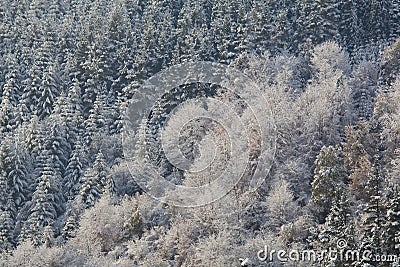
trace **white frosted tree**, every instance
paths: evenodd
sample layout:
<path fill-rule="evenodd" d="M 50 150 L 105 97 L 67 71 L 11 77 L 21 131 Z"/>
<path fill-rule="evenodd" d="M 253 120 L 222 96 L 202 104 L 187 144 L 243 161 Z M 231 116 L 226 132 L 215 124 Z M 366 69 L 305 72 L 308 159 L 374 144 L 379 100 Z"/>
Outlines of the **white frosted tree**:
<path fill-rule="evenodd" d="M 298 206 L 294 199 L 294 197 L 289 184 L 284 180 L 283 180 L 276 183 L 273 187 L 263 204 L 268 212 L 268 216 L 267 226 L 274 228 L 279 228 L 283 225 L 287 224 L 293 221 L 297 214 L 298 210 Z"/>

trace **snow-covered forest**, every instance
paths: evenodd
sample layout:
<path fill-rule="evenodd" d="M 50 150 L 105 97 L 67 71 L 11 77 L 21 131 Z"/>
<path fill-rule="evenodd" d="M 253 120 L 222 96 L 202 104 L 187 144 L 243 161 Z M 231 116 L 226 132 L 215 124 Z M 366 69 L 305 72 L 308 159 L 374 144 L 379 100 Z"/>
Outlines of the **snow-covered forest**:
<path fill-rule="evenodd" d="M 0 266 L 371 266 L 400 267 L 400 0 L 394 0 L 99 0 L 0 0 Z M 154 165 L 161 176 L 177 184 L 193 186 L 209 183 L 216 173 L 222 173 L 231 152 L 224 128 L 208 119 L 187 123 L 180 134 L 180 147 L 194 168 L 201 166 L 212 138 L 217 148 L 214 163 L 199 174 L 179 169 L 168 161 L 159 138 L 170 130 L 188 113 L 197 111 L 189 102 L 164 128 L 169 112 L 177 105 L 202 96 L 227 102 L 236 107 L 237 114 L 255 134 L 250 136 L 248 165 L 241 181 L 223 197 L 209 204 L 196 207 L 179 207 L 158 201 L 143 191 L 134 172 L 130 171 L 131 159 L 125 156 L 123 142 L 126 109 L 147 79 L 176 64 L 198 61 L 217 62 L 236 69 L 258 84 L 272 112 L 268 114 L 258 114 L 260 127 L 274 123 L 274 152 L 260 148 L 260 140 L 248 107 L 237 97 L 218 86 L 196 83 L 178 87 L 158 101 L 136 135 L 143 145 L 134 149 L 134 156 Z M 303 261 L 261 260 L 259 252 L 267 246 L 272 250 L 309 250 L 322 251 L 329 248 L 372 252 L 376 256 L 366 259 L 322 258 L 314 262 Z M 260 174 L 263 182 L 256 190 L 248 190 L 247 178 Z M 265 155 L 271 163 L 267 170 L 255 171 L 259 155 Z"/>

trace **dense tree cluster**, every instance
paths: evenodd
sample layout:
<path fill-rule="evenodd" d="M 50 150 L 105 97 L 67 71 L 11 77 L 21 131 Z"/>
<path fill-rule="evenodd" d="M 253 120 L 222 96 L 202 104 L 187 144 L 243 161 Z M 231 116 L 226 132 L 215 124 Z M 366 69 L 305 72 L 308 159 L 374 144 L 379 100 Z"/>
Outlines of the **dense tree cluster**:
<path fill-rule="evenodd" d="M 77 0 L 32 0 L 18 1 L 0 0 L 0 266 L 240 266 L 239 258 L 250 259 L 259 267 L 268 264 L 257 260 L 257 252 L 266 245 L 276 249 L 316 249 L 337 248 L 338 240 L 345 239 L 349 248 L 390 255 L 400 255 L 400 66 L 400 2 L 384 0 L 320 0 L 316 1 L 236 0 L 139 0 L 95 1 Z M 248 191 L 246 179 L 253 175 L 257 157 L 271 152 L 260 150 L 256 134 L 252 135 L 250 165 L 241 182 L 223 198 L 207 206 L 183 209 L 157 202 L 142 192 L 129 171 L 129 163 L 124 157 L 121 139 L 125 108 L 146 79 L 174 64 L 199 60 L 218 62 L 235 67 L 257 82 L 270 103 L 276 131 L 276 152 L 267 156 L 273 161 L 271 172 L 265 172 L 262 186 L 256 191 Z M 225 144 L 226 135 L 220 126 L 207 120 L 194 122 L 182 129 L 181 148 L 194 168 L 202 166 L 209 144 L 218 142 L 216 160 L 203 174 L 176 169 L 162 150 L 160 135 L 175 123 L 166 119 L 171 111 L 181 103 L 199 97 L 213 98 L 230 103 L 247 123 L 246 128 L 256 131 L 249 107 L 236 96 L 215 85 L 195 83 L 175 88 L 158 100 L 149 118 L 144 118 L 138 136 L 143 145 L 135 150 L 136 157 L 152 163 L 166 179 L 175 183 L 192 186 L 209 183 L 214 173 L 222 173 L 229 146 Z M 341 259 L 323 259 L 314 266 L 399 266 L 394 263 L 361 260 L 352 262 Z M 178 117 L 192 108 L 188 104 Z"/>

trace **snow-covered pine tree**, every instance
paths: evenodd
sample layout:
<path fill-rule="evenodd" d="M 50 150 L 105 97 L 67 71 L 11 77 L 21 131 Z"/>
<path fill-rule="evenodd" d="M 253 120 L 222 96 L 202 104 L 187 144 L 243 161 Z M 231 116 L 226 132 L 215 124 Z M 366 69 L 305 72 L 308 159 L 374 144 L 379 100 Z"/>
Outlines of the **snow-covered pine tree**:
<path fill-rule="evenodd" d="M 3 168 L 4 168 L 3 165 L 4 163 L 0 161 L 0 168 L 2 169 L 0 172 L 0 207 L 6 206 L 5 205 L 7 200 L 8 190 L 7 175 Z"/>
<path fill-rule="evenodd" d="M 42 236 L 44 227 L 53 225 L 58 216 L 62 214 L 64 210 L 64 201 L 61 189 L 61 179 L 54 168 L 52 158 L 48 157 L 45 163 L 37 184 L 32 200 L 32 205 L 28 219 L 29 227 L 28 231 L 31 241 L 36 245 L 42 244 Z"/>
<path fill-rule="evenodd" d="M 27 134 L 25 142 L 29 151 L 31 155 L 34 159 L 38 157 L 41 153 L 41 151 L 44 147 L 44 127 L 42 123 L 36 115 L 33 115 L 30 120 L 28 125 L 27 126 Z"/>
<path fill-rule="evenodd" d="M 384 204 L 386 212 L 385 216 L 385 220 L 383 226 L 383 233 L 382 237 L 383 245 L 383 250 L 389 255 L 399 255 L 400 251 L 400 233 L 399 229 L 400 225 L 400 197 L 399 186 L 393 184 L 387 183 L 386 188 L 384 191 L 386 193 L 386 197 L 384 200 Z"/>
<path fill-rule="evenodd" d="M 66 199 L 70 200 L 74 199 L 77 194 L 78 194 L 81 187 L 82 176 L 84 172 L 84 167 L 85 167 L 84 163 L 86 162 L 86 154 L 82 143 L 79 139 L 75 144 L 74 148 L 68 161 L 68 164 L 66 168 L 65 173 L 63 177 L 63 192 Z"/>
<path fill-rule="evenodd" d="M 36 113 L 41 120 L 47 117 L 51 114 L 53 110 L 54 104 L 59 93 L 59 89 L 56 66 L 53 63 L 44 70 L 42 79 L 38 89 L 39 96 L 37 97 L 36 108 Z"/>
<path fill-rule="evenodd" d="M 362 25 L 360 25 L 360 20 L 357 13 L 357 4 L 355 0 L 346 0 L 342 1 L 338 1 L 338 7 L 340 16 L 336 18 L 338 25 L 339 36 L 340 40 L 339 41 L 342 46 L 347 48 L 347 51 L 351 51 L 358 46 L 361 42 L 360 37 L 364 34 L 362 31 Z"/>
<path fill-rule="evenodd" d="M 127 218 L 124 224 L 124 234 L 126 238 L 139 238 L 143 235 L 144 231 L 144 224 L 142 216 L 139 211 L 137 202 L 132 209 L 131 215 Z"/>
<path fill-rule="evenodd" d="M 374 105 L 374 100 L 376 96 L 377 87 L 378 83 L 378 67 L 371 62 L 367 61 L 362 61 L 354 68 L 352 73 L 352 77 L 349 83 L 351 90 L 352 106 L 355 112 L 356 120 L 362 119 L 367 120 L 372 116 Z"/>
<path fill-rule="evenodd" d="M 241 28 L 245 26 L 240 24 L 241 17 L 245 14 L 239 14 L 239 7 L 240 1 L 228 1 L 224 0 L 222 1 L 215 2 L 212 8 L 211 19 L 211 30 L 214 37 L 214 44 L 216 48 L 217 55 L 216 58 L 219 62 L 228 64 L 237 57 L 240 52 L 240 46 L 238 45 L 241 40 L 240 35 Z"/>
<path fill-rule="evenodd" d="M 1 193 L 0 200 L 0 254 L 3 252 L 9 253 L 14 248 L 15 242 L 14 237 L 15 223 L 15 219 L 17 214 L 17 210 L 15 204 L 15 202 L 11 194 L 7 189 L 7 179 L 4 171 L 0 176 L 0 195 Z"/>
<path fill-rule="evenodd" d="M 351 182 L 350 185 L 354 193 L 356 199 L 367 199 L 365 189 L 368 178 L 372 165 L 370 156 L 373 152 L 371 151 L 372 147 L 371 141 L 371 136 L 369 132 L 369 125 L 366 121 L 361 121 L 355 126 L 349 126 L 345 127 L 346 142 L 342 143 L 343 147 L 344 163 L 346 167 L 350 174 L 349 178 Z"/>
<path fill-rule="evenodd" d="M 2 87 L 1 105 L 0 112 L 0 132 L 7 132 L 11 130 L 16 127 L 19 123 L 17 119 L 17 113 L 16 106 L 19 100 L 20 96 L 20 84 L 22 79 L 17 60 L 16 55 L 12 54 L 8 54 L 6 58 L 6 62 L 8 66 L 8 70 L 4 77 L 6 83 Z"/>
<path fill-rule="evenodd" d="M 84 123 L 85 127 L 84 140 L 87 145 L 91 144 L 93 140 L 95 140 L 97 135 L 108 133 L 108 125 L 107 123 L 109 119 L 111 114 L 107 113 L 108 109 L 106 101 L 106 96 L 100 92 L 96 97 L 96 99 L 91 109 L 90 108 L 89 116 Z"/>
<path fill-rule="evenodd" d="M 63 176 L 68 163 L 69 156 L 71 152 L 71 146 L 67 139 L 67 134 L 65 124 L 61 123 L 49 121 L 49 128 L 47 133 L 47 137 L 45 141 L 45 147 L 50 153 L 52 157 L 53 161 L 53 167 L 57 172 L 59 176 Z"/>
<path fill-rule="evenodd" d="M 0 208 L 0 253 L 5 252 L 5 253 L 9 253 L 13 250 L 14 246 L 14 239 L 13 235 L 15 226 L 15 224 L 12 213 L 9 209 L 5 208 L 4 210 Z"/>
<path fill-rule="evenodd" d="M 369 198 L 364 211 L 362 221 L 362 234 L 361 251 L 370 250 L 373 254 L 377 255 L 385 252 L 382 246 L 383 242 L 382 238 L 384 222 L 385 222 L 384 197 L 383 193 L 384 179 L 381 168 L 379 155 L 375 154 L 373 163 L 366 186 L 366 193 L 368 198 Z M 377 266 L 381 266 L 379 262 L 370 261 L 369 264 L 376 264 Z M 364 264 L 364 259 L 360 261 Z"/>
<path fill-rule="evenodd" d="M 65 117 L 66 130 L 68 143 L 72 145 L 76 142 L 81 134 L 82 130 L 83 120 L 83 113 L 81 95 L 81 90 L 80 85 L 78 79 L 74 78 L 73 77 L 72 82 L 65 100 L 66 107 L 65 114 L 63 114 Z"/>
<path fill-rule="evenodd" d="M 43 245 L 47 248 L 48 248 L 52 247 L 55 243 L 54 231 L 53 230 L 51 225 L 46 225 L 43 230 L 42 236 L 42 240 L 41 241 Z"/>
<path fill-rule="evenodd" d="M 93 167 L 88 169 L 85 173 L 82 179 L 82 186 L 80 190 L 80 195 L 82 203 L 85 207 L 89 207 L 94 205 L 104 191 L 105 187 L 107 183 L 107 178 L 110 172 L 110 171 L 106 163 L 102 152 L 98 153 Z"/>
<path fill-rule="evenodd" d="M 2 167 L 5 172 L 7 179 L 7 192 L 11 195 L 15 202 L 16 207 L 20 208 L 30 199 L 31 189 L 32 184 L 31 177 L 32 162 L 29 154 L 24 142 L 16 138 L 8 136 L 8 137 L 4 139 L 1 148 L 1 155 Z"/>
<path fill-rule="evenodd" d="M 325 218 L 331 208 L 336 195 L 343 190 L 347 177 L 340 154 L 341 152 L 339 148 L 330 146 L 326 147 L 324 146 L 317 157 L 315 163 L 314 176 L 312 184 L 312 201 L 318 208 L 321 215 Z"/>
<path fill-rule="evenodd" d="M 64 239 L 64 240 L 68 240 L 72 238 L 76 237 L 75 231 L 78 227 L 78 221 L 76 217 L 76 215 L 72 214 L 69 216 L 68 216 L 62 231 L 62 235 Z"/>
<path fill-rule="evenodd" d="M 351 203 L 349 203 L 348 192 L 346 188 L 341 191 L 336 191 L 336 195 L 334 197 L 333 204 L 328 215 L 324 224 L 322 230 L 319 235 L 321 240 L 326 241 L 321 243 L 321 248 L 324 249 L 328 248 L 337 249 L 338 251 L 345 250 L 357 249 L 356 244 L 356 238 L 353 219 L 354 215 L 351 209 Z M 340 259 L 339 257 L 335 259 L 333 258 L 328 261 L 324 263 L 335 266 L 345 266 L 352 263 L 351 259 Z M 338 241 L 345 240 L 346 242 L 346 247 L 338 247 Z"/>

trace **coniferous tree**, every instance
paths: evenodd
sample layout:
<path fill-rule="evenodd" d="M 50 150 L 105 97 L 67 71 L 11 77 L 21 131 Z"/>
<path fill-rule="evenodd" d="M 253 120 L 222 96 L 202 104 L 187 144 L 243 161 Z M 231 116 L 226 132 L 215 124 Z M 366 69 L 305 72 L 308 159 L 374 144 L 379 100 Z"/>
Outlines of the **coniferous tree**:
<path fill-rule="evenodd" d="M 78 227 L 78 223 L 75 215 L 71 214 L 73 215 L 68 216 L 62 231 L 62 235 L 65 240 L 68 240 L 72 238 L 76 237 L 76 236 L 75 232 Z"/>
<path fill-rule="evenodd" d="M 347 178 L 345 170 L 341 159 L 339 153 L 341 152 L 336 148 L 331 146 L 327 147 L 323 147 L 320 152 L 315 162 L 314 177 L 312 184 L 312 200 L 321 210 L 322 215 L 324 216 L 328 213 L 331 208 L 336 195 L 341 191 Z"/>
<path fill-rule="evenodd" d="M 82 203 L 87 207 L 93 206 L 98 199 L 99 199 L 101 195 L 104 191 L 106 187 L 111 185 L 109 181 L 107 184 L 107 178 L 109 174 L 109 169 L 105 161 L 103 154 L 100 152 L 97 156 L 94 164 L 92 168 L 88 169 L 85 173 L 82 179 L 82 186 L 80 191 L 80 195 Z"/>
<path fill-rule="evenodd" d="M 86 144 L 90 144 L 99 134 L 104 134 L 108 133 L 108 119 L 110 114 L 106 111 L 109 111 L 107 105 L 105 96 L 102 94 L 98 94 L 91 110 L 90 111 L 88 119 L 85 122 L 85 140 Z"/>
<path fill-rule="evenodd" d="M 48 226 L 52 226 L 55 221 L 64 210 L 64 202 L 61 190 L 60 178 L 53 166 L 53 163 L 51 157 L 47 159 L 40 176 L 32 200 L 32 206 L 28 220 L 29 226 L 29 237 L 35 245 L 40 245 L 42 242 L 42 236 L 44 227 Z"/>
<path fill-rule="evenodd" d="M 58 87 L 55 66 L 53 65 L 49 65 L 43 73 L 41 84 L 38 89 L 39 96 L 37 97 L 36 108 L 37 108 L 35 114 L 38 114 L 39 119 L 43 119 L 47 117 L 52 113 L 54 105 L 58 92 L 57 93 Z"/>
<path fill-rule="evenodd" d="M 81 179 L 84 172 L 84 163 L 86 162 L 85 157 L 85 153 L 83 145 L 79 139 L 74 147 L 74 148 L 69 159 L 68 164 L 66 168 L 63 180 L 64 196 L 68 199 L 72 199 L 78 194 L 81 187 Z"/>
<path fill-rule="evenodd" d="M 383 250 L 389 255 L 397 255 L 400 251 L 400 234 L 399 230 L 400 214 L 400 195 L 399 190 L 397 185 L 389 184 L 385 190 L 386 194 L 386 198 L 384 201 L 384 207 L 386 212 L 383 227 L 382 242 L 383 240 Z"/>
<path fill-rule="evenodd" d="M 362 223 L 362 236 L 361 251 L 370 250 L 373 254 L 377 255 L 384 252 L 382 249 L 383 242 L 382 238 L 384 221 L 385 221 L 384 213 L 383 190 L 383 184 L 384 180 L 381 169 L 379 156 L 375 154 L 373 165 L 370 172 L 366 186 L 366 193 L 369 198 L 364 211 L 364 215 Z M 379 262 L 375 262 L 371 261 L 370 263 L 379 265 Z M 361 262 L 363 263 L 364 258 Z"/>
<path fill-rule="evenodd" d="M 369 133 L 369 127 L 368 123 L 364 121 L 360 121 L 356 126 L 349 126 L 345 128 L 345 132 L 347 141 L 343 143 L 343 147 L 344 163 L 346 167 L 350 173 L 349 178 L 351 182 L 350 185 L 353 190 L 357 199 L 367 199 L 365 189 L 369 174 L 372 166 L 371 161 L 371 155 L 370 157 L 372 146 L 371 141 L 371 137 Z"/>
<path fill-rule="evenodd" d="M 7 253 L 11 252 L 14 247 L 14 243 L 13 232 L 15 224 L 12 217 L 10 210 L 6 209 L 4 210 L 0 209 L 0 253 L 3 252 L 7 252 Z"/>
<path fill-rule="evenodd" d="M 65 100 L 66 104 L 65 119 L 67 135 L 67 139 L 70 144 L 74 144 L 78 139 L 81 134 L 82 130 L 83 118 L 83 109 L 82 105 L 83 105 L 81 98 L 81 90 L 79 82 L 76 78 L 74 78 Z"/>
<path fill-rule="evenodd" d="M 337 191 L 333 203 L 322 230 L 319 239 L 324 241 L 322 244 L 322 249 L 330 248 L 339 250 L 337 251 L 346 250 L 357 249 L 356 244 L 356 239 L 353 219 L 354 215 L 351 209 L 351 205 L 349 202 L 348 193 L 346 189 L 341 190 L 343 191 Z M 332 258 L 324 263 L 336 266 L 347 266 L 352 263 L 352 259 L 341 258 L 337 257 L 336 259 Z M 344 239 L 345 243 L 341 244 Z M 343 245 L 344 247 L 339 247 Z"/>
<path fill-rule="evenodd" d="M 354 110 L 356 114 L 356 120 L 362 119 L 367 120 L 372 116 L 374 104 L 374 100 L 376 95 L 378 80 L 378 67 L 368 61 L 364 61 L 357 65 L 354 69 L 352 73 L 352 78 L 349 84 L 351 88 L 352 105 Z"/>
<path fill-rule="evenodd" d="M 31 159 L 26 148 L 21 140 L 10 138 L 6 138 L 2 147 L 2 158 L 3 166 L 7 180 L 7 190 L 14 200 L 17 207 L 20 208 L 30 199 L 31 189 L 32 183 L 30 173 L 32 166 Z"/>

